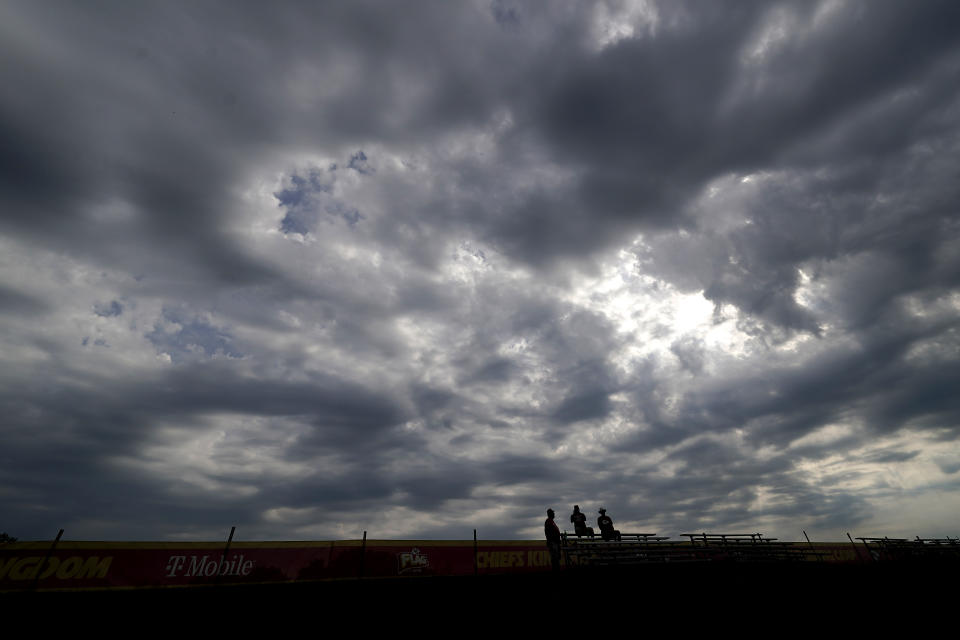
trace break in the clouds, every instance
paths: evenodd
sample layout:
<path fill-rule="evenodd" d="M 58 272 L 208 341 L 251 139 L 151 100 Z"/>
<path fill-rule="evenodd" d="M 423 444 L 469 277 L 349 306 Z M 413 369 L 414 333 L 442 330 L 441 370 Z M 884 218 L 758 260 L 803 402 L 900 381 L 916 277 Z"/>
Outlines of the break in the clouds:
<path fill-rule="evenodd" d="M 137 538 L 218 538 L 233 524 L 245 539 L 380 537 L 538 537 L 545 508 L 607 507 L 620 529 L 661 532 L 756 530 L 786 538 L 840 539 L 853 535 L 957 535 L 960 518 L 960 9 L 956 2 L 476 2 L 235 3 L 5 2 L 0 18 L 0 529 L 18 537 Z"/>

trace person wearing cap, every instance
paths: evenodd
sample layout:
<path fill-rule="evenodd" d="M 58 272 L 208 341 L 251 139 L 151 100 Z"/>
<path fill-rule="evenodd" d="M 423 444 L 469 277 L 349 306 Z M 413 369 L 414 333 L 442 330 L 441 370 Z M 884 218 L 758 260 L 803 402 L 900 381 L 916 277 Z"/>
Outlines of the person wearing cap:
<path fill-rule="evenodd" d="M 570 521 L 573 523 L 576 535 L 578 536 L 585 535 L 594 535 L 594 530 L 590 527 L 586 527 L 586 518 L 585 514 L 581 512 L 578 505 L 574 505 L 573 512 L 570 517 Z"/>
<path fill-rule="evenodd" d="M 546 540 L 551 559 L 551 563 L 553 571 L 558 571 L 560 567 L 561 541 L 561 535 L 558 527 L 554 520 L 555 512 L 551 509 L 547 509 L 547 518 L 544 525 Z"/>
<path fill-rule="evenodd" d="M 606 515 L 606 509 L 602 507 L 599 510 L 598 525 L 602 539 L 605 541 L 620 540 L 620 532 L 614 529 L 612 518 Z"/>

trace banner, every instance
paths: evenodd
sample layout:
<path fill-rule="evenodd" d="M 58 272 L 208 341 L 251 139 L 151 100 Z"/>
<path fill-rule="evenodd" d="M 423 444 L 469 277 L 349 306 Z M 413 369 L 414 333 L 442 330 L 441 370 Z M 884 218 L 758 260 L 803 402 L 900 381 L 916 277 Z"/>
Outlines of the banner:
<path fill-rule="evenodd" d="M 550 570 L 550 556 L 544 543 L 535 541 L 479 541 L 475 551 L 473 541 L 385 540 L 322 542 L 235 542 L 231 543 L 103 542 L 43 542 L 9 543 L 0 546 L 0 590 L 172 587 L 221 584 L 244 584 L 377 577 L 465 575 L 538 572 Z M 816 544 L 814 548 L 824 552 L 824 560 L 830 562 L 855 562 L 859 560 L 852 546 L 840 544 Z"/>
<path fill-rule="evenodd" d="M 364 544 L 360 541 L 308 542 L 234 542 L 227 547 L 226 543 L 176 543 L 60 542 L 50 551 L 52 543 L 44 542 L 6 544 L 0 547 L 0 590 L 143 587 L 279 582 L 347 578 L 428 575 L 468 575 L 474 572 L 474 546 L 472 541 L 368 541 Z M 544 544 L 521 541 L 485 541 L 477 544 L 476 571 L 483 574 L 525 571 L 541 571 L 550 568 L 550 559 Z"/>

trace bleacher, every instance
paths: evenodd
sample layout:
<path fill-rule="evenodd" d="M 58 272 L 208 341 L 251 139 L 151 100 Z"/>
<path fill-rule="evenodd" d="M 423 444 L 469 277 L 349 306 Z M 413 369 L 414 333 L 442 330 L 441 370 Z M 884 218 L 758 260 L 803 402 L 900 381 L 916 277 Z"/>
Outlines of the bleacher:
<path fill-rule="evenodd" d="M 822 560 L 825 554 L 808 544 L 785 542 L 759 534 L 712 534 L 708 533 L 680 534 L 688 540 L 674 540 L 651 533 L 622 533 L 618 540 L 605 541 L 598 535 L 580 535 L 563 532 L 562 537 L 562 548 L 569 564 L 576 566 L 607 566 L 672 562 L 709 562 L 714 561 L 737 562 L 789 562 Z"/>
<path fill-rule="evenodd" d="M 677 554 L 667 537 L 659 536 L 653 533 L 621 533 L 618 541 L 606 541 L 598 534 L 584 534 L 580 535 L 564 532 L 562 536 L 562 548 L 569 564 L 580 566 L 597 566 L 662 562 L 671 559 L 677 561 L 690 559 L 688 553 Z"/>
<path fill-rule="evenodd" d="M 867 549 L 872 559 L 879 562 L 940 562 L 945 561 L 960 562 L 960 538 L 920 538 L 919 536 L 914 539 L 881 537 L 857 537 Z"/>
<path fill-rule="evenodd" d="M 698 533 L 680 535 L 688 538 L 691 545 L 699 550 L 702 555 L 714 560 L 724 560 L 742 562 L 787 562 L 821 560 L 826 555 L 809 544 L 781 541 L 776 538 L 766 537 L 759 533 L 735 534 L 719 534 Z"/>

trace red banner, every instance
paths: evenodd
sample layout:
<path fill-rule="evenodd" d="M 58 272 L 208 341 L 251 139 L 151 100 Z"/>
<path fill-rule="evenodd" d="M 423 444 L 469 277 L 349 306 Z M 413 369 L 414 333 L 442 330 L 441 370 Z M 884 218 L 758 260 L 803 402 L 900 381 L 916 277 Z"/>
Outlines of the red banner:
<path fill-rule="evenodd" d="M 196 585 L 277 582 L 344 578 L 425 575 L 468 575 L 474 572 L 474 547 L 472 541 L 370 541 L 362 541 L 232 543 L 228 549 L 224 543 L 161 543 L 61 542 L 51 551 L 51 543 L 15 543 L 0 546 L 0 590 L 178 586 Z M 550 559 L 544 544 L 513 541 L 478 542 L 476 557 L 477 571 L 482 574 L 550 569 Z"/>
<path fill-rule="evenodd" d="M 265 583 L 349 578 L 430 575 L 471 575 L 475 570 L 481 574 L 536 572 L 550 570 L 550 556 L 544 543 L 532 541 L 479 541 L 475 552 L 473 541 L 396 541 L 368 540 L 365 545 L 360 541 L 312 542 L 236 542 L 227 547 L 225 543 L 199 543 L 59 542 L 54 548 L 50 542 L 11 543 L 0 546 L 0 590 L 156 587 L 247 583 Z M 816 544 L 827 562 L 849 562 L 857 560 L 853 546 L 840 544 Z"/>

